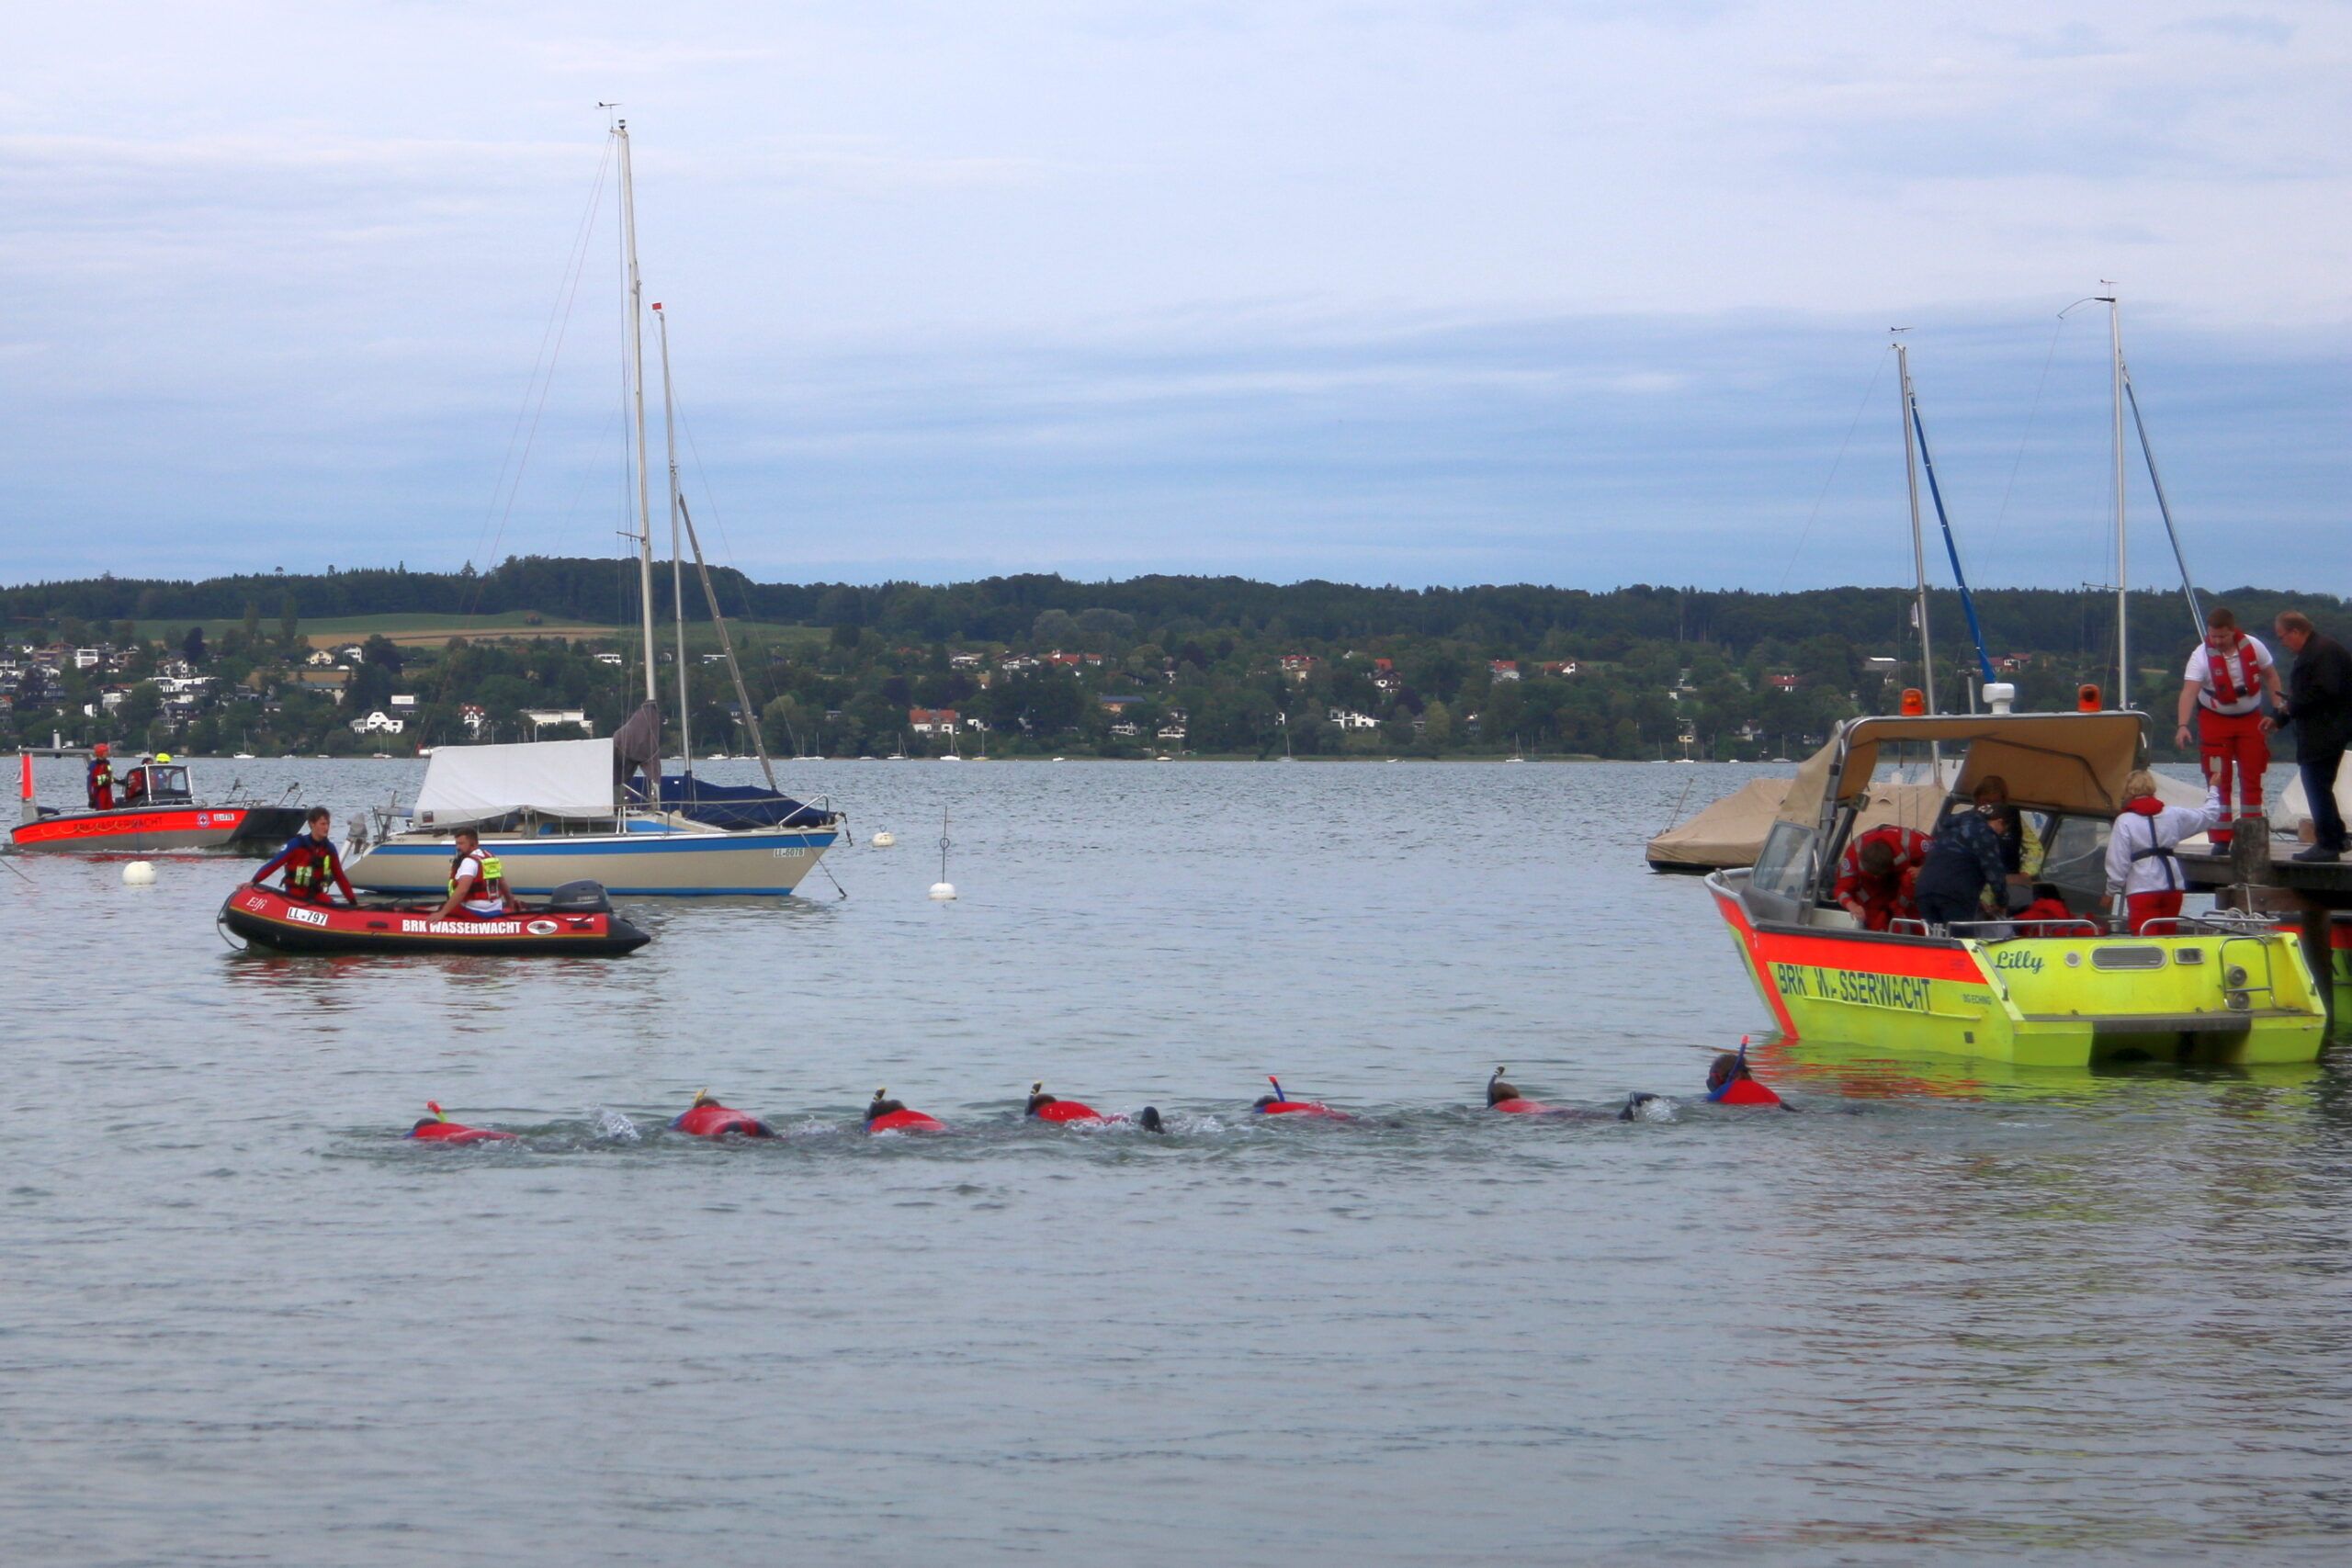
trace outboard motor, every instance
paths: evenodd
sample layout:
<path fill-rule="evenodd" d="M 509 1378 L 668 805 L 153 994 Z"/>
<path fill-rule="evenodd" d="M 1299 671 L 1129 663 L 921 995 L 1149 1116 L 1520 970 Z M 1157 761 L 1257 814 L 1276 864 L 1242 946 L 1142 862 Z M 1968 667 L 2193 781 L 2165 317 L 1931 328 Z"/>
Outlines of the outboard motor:
<path fill-rule="evenodd" d="M 548 897 L 546 908 L 548 913 L 581 915 L 611 913 L 611 907 L 605 886 L 593 880 L 578 880 L 558 886 Z"/>

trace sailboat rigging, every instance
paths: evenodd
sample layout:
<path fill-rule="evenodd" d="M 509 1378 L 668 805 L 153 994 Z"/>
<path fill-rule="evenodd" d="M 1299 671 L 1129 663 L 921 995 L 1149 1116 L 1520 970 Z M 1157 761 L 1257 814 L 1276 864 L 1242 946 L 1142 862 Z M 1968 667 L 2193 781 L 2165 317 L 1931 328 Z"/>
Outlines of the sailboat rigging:
<path fill-rule="evenodd" d="M 629 462 L 634 491 L 644 697 L 635 715 L 608 739 L 435 749 L 413 808 L 398 827 L 390 809 L 375 813 L 373 843 L 366 821 L 356 824 L 345 859 L 354 885 L 380 891 L 427 892 L 442 887 L 448 833 L 471 827 L 504 863 L 506 885 L 520 894 L 541 893 L 575 879 L 602 882 L 611 892 L 634 895 L 790 894 L 842 831 L 839 813 L 781 795 L 680 484 L 666 315 L 658 302 L 650 307 L 660 326 L 672 547 L 681 774 L 664 775 L 655 612 L 642 299 L 628 127 L 617 119 L 610 132 L 616 142 Z M 689 547 L 767 786 L 738 788 L 704 784 L 694 776 L 683 559 Z"/>

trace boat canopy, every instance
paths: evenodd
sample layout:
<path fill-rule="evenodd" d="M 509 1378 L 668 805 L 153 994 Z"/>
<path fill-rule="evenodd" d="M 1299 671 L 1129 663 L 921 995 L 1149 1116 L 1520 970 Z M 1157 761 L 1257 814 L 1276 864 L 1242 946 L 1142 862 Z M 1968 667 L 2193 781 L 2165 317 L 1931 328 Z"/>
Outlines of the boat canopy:
<path fill-rule="evenodd" d="M 662 804 L 677 810 L 690 819 L 727 829 L 820 827 L 834 821 L 834 816 L 762 786 L 719 786 L 690 775 L 664 774 L 662 779 Z"/>
<path fill-rule="evenodd" d="M 588 739 L 437 748 L 431 758 L 413 818 L 418 826 L 447 829 L 492 820 L 522 811 L 560 819 L 610 818 L 616 810 L 613 743 L 610 738 Z"/>
<path fill-rule="evenodd" d="M 2006 782 L 2009 800 L 2024 808 L 2109 818 L 2122 809 L 2122 785 L 2143 756 L 2143 716 L 2131 710 L 2087 713 L 1873 716 L 1845 721 L 1826 746 L 1802 764 L 1778 815 L 1781 820 L 1815 827 L 1830 803 L 1851 804 L 1869 790 L 1882 747 L 1905 743 L 1936 746 L 1966 753 L 1952 793 L 1965 796 L 1984 778 L 1997 774 Z"/>
<path fill-rule="evenodd" d="M 1774 822 L 1784 816 L 1782 808 L 1796 782 L 1784 776 L 1752 779 L 1739 789 L 1648 840 L 1646 858 L 1653 868 L 1722 869 L 1753 865 Z M 1945 799 L 1945 792 L 1934 784 L 1880 782 L 1871 785 L 1868 801 L 1860 804 L 1854 832 L 1890 824 L 1924 831 L 1933 829 Z"/>

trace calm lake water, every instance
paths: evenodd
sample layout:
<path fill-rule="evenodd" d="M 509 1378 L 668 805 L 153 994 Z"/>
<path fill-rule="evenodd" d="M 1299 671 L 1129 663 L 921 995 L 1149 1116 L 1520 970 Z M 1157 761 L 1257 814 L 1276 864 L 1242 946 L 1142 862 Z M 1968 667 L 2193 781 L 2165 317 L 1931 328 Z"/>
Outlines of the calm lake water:
<path fill-rule="evenodd" d="M 790 773 L 900 843 L 843 851 L 788 904 L 637 904 L 657 942 L 621 961 L 275 960 L 231 953 L 211 925 L 234 864 L 172 859 L 153 888 L 125 888 L 117 863 L 16 856 L 0 884 L 8 988 L 0 1221 L 0 1562 L 28 1563 L 967 1562 L 1364 1563 L 2339 1561 L 2352 1532 L 2352 1108 L 2344 1065 L 2248 1074 L 1973 1075 L 1925 1063 L 1765 1064 L 1804 1114 L 1722 1111 L 1696 1102 L 1708 1054 L 1768 1023 L 1695 880 L 1649 874 L 1641 840 L 1752 771 L 1648 765 L 1182 765 L 823 763 Z M 414 786 L 421 763 L 259 761 L 199 768 L 346 809 Z M 1634 1089 L 1680 1097 L 1669 1121 L 1524 1123 L 1473 1110 L 1498 1062 L 1532 1095 L 1608 1111 Z M 1036 1077 L 1097 1106 L 1170 1112 L 1170 1136 L 1024 1127 L 1019 1101 Z M 712 1146 L 662 1130 L 701 1087 L 789 1132 L 776 1143 Z M 956 1137 L 866 1139 L 847 1130 L 877 1084 L 956 1124 Z M 1244 1115 L 1267 1074 L 1372 1118 L 1304 1126 Z M 426 1098 L 526 1139 L 472 1150 L 402 1141 Z M 930 904 L 942 807 L 953 808 L 955 905 Z"/>

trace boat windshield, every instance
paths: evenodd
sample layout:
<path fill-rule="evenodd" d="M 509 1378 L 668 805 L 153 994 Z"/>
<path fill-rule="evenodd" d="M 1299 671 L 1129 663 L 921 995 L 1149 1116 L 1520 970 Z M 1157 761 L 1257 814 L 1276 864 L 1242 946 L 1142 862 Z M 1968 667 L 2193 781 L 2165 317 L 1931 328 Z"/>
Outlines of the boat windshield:
<path fill-rule="evenodd" d="M 143 790 L 131 791 L 135 797 L 146 801 L 187 801 L 193 799 L 187 767 L 176 764 L 148 764 L 132 772 L 144 773 Z"/>

